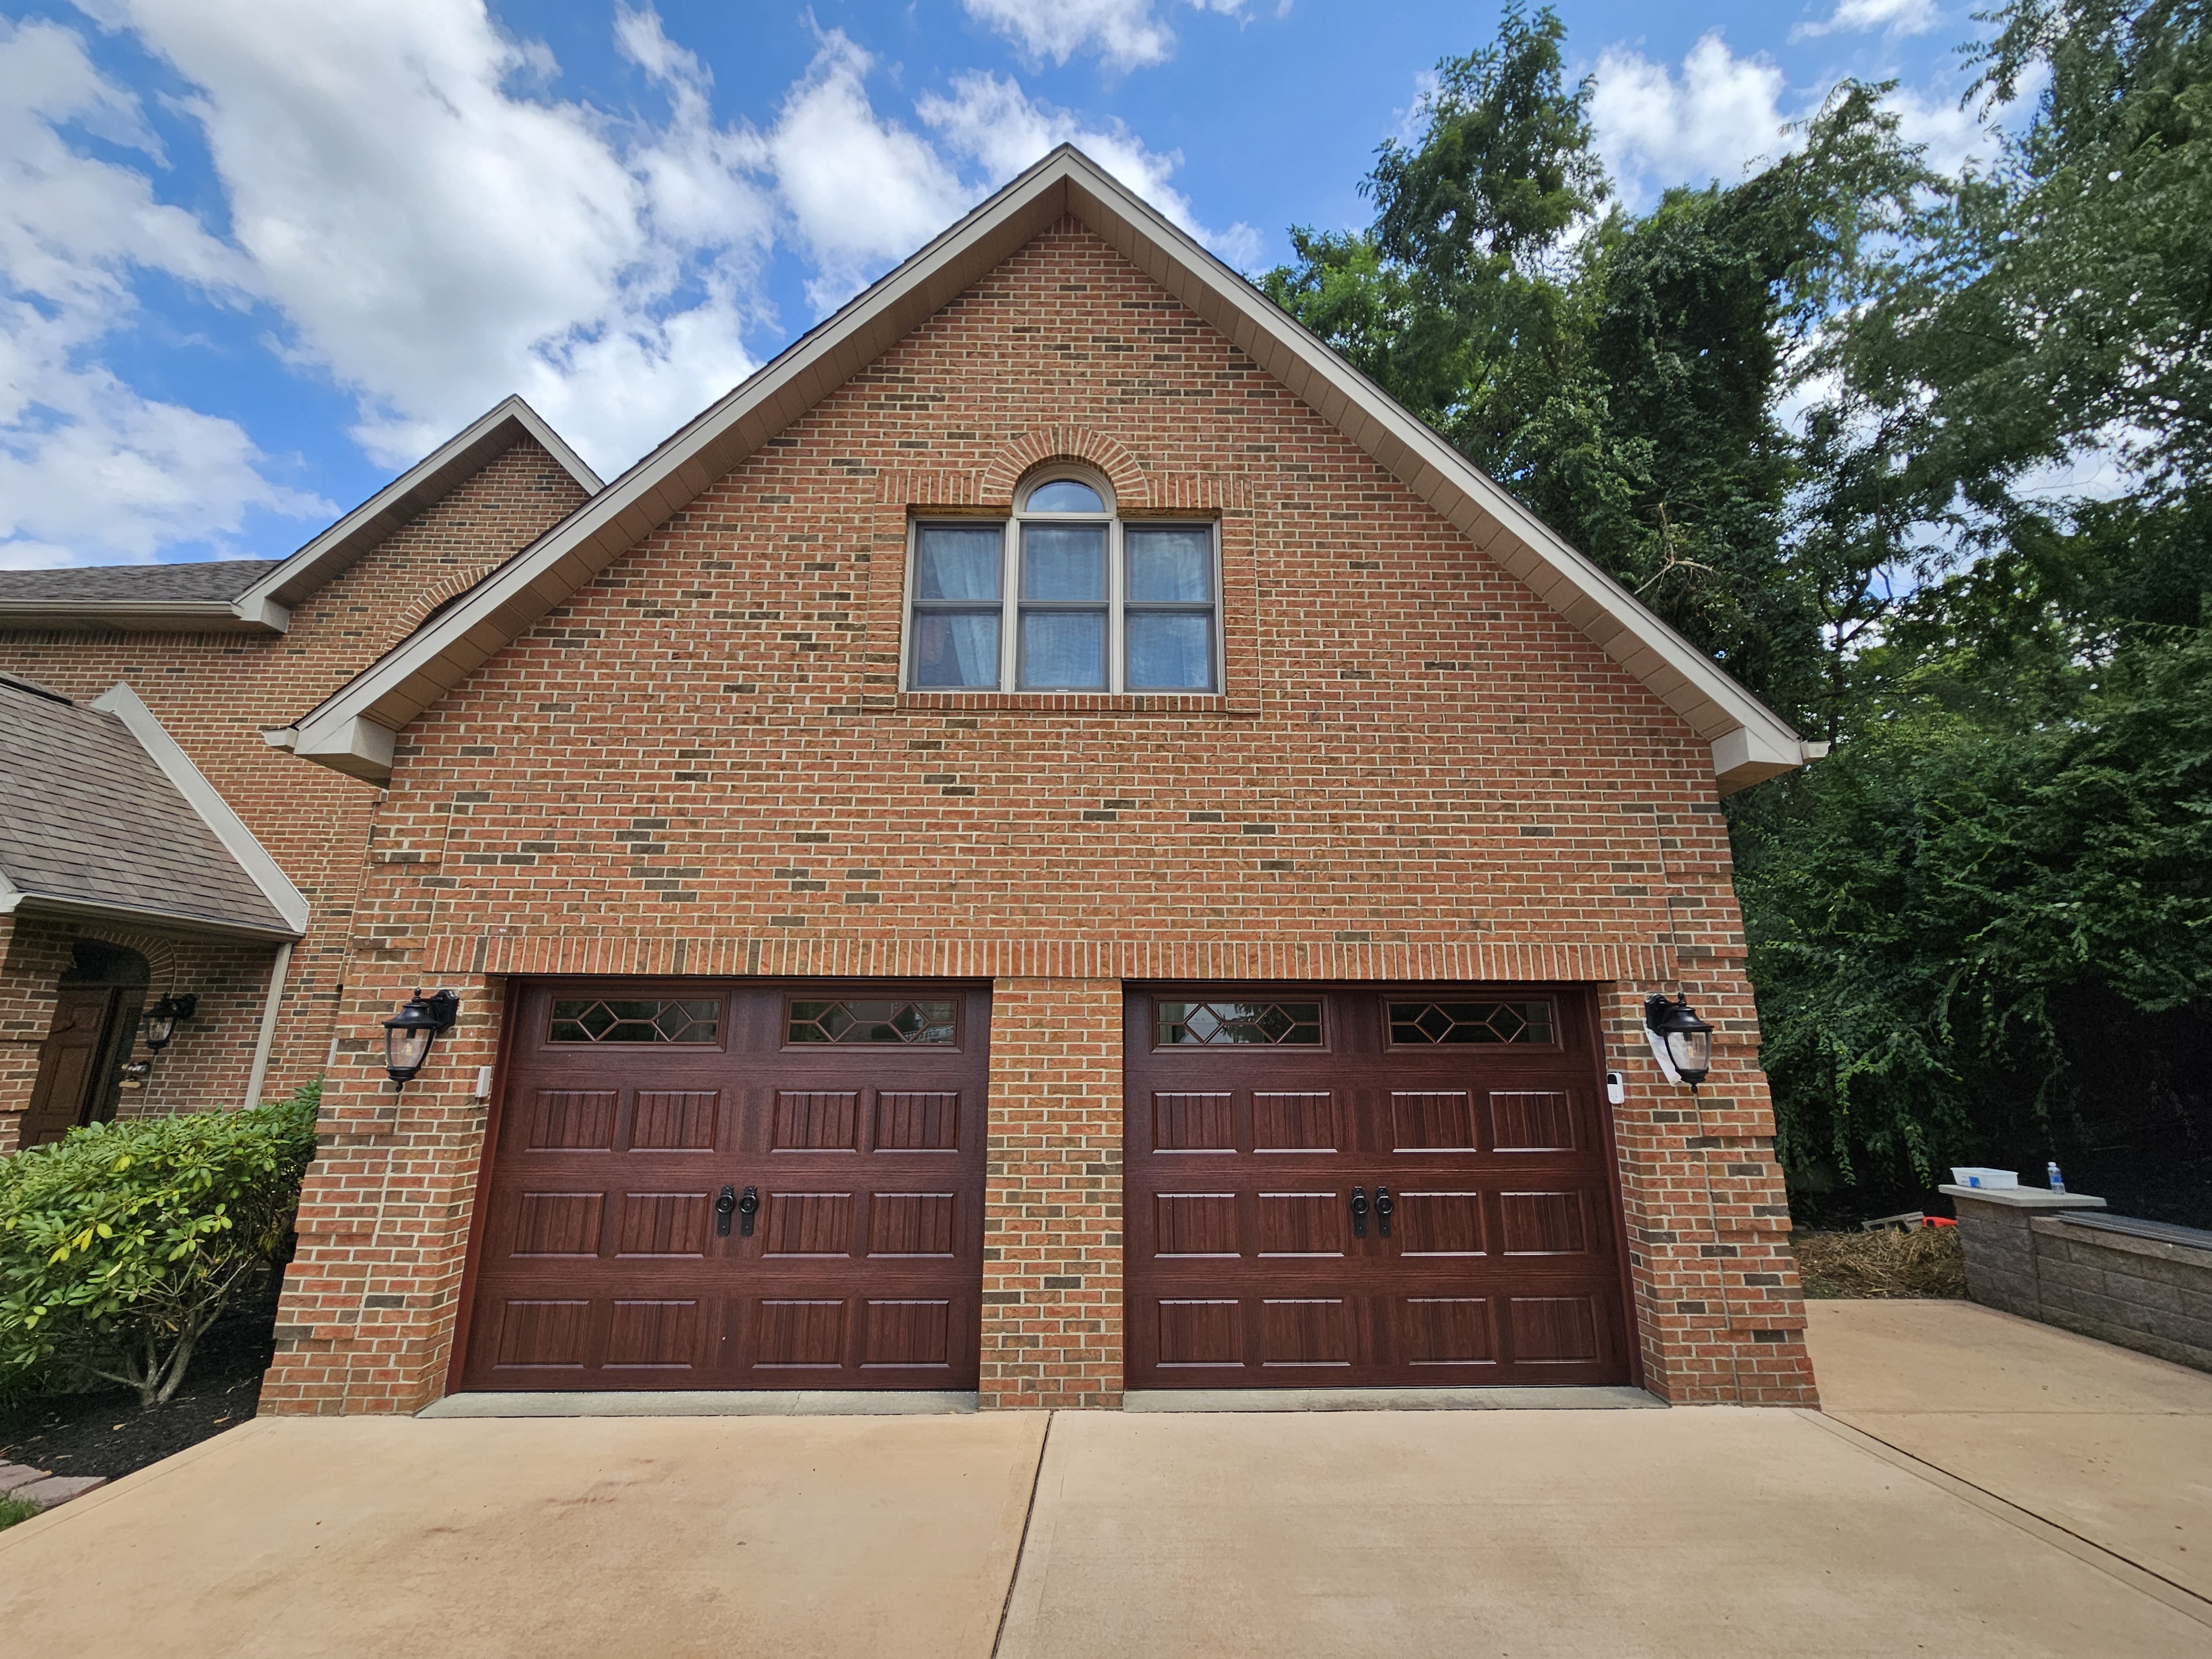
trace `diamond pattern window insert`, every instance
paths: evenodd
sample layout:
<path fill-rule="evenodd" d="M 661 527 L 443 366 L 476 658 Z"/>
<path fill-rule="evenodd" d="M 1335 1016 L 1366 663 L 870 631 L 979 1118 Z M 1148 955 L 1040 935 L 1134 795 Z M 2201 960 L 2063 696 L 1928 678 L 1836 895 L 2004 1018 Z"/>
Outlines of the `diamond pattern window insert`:
<path fill-rule="evenodd" d="M 787 1040 L 790 1043 L 872 1044 L 902 1044 L 920 1046 L 950 1046 L 957 1042 L 956 1003 L 954 1000 L 880 999 L 794 1000 L 788 1005 Z"/>
<path fill-rule="evenodd" d="M 1526 1001 L 1391 1002 L 1389 1006 L 1390 1040 L 1394 1045 L 1459 1044 L 1473 1043 L 1492 1044 L 1551 1045 L 1554 1042 L 1553 1006 L 1547 999 Z"/>
<path fill-rule="evenodd" d="M 549 1039 L 556 1042 L 633 1042 L 710 1044 L 718 1041 L 722 1004 L 718 1000 L 602 1000 L 579 999 L 554 1001 Z"/>
<path fill-rule="evenodd" d="M 1318 1001 L 1162 1001 L 1158 1004 L 1158 1046 L 1234 1045 L 1319 1046 L 1322 1042 L 1321 1005 Z"/>

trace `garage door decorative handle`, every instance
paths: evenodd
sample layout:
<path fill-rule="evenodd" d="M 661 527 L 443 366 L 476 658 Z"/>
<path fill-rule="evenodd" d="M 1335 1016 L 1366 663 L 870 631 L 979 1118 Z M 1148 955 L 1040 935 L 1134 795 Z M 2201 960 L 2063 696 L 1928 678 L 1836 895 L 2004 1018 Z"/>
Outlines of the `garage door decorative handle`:
<path fill-rule="evenodd" d="M 731 1231 L 731 1217 L 738 1206 L 738 1197 L 732 1186 L 726 1185 L 722 1188 L 714 1205 L 716 1218 L 716 1234 L 720 1237 L 728 1237 Z"/>
<path fill-rule="evenodd" d="M 1377 1186 L 1374 1205 L 1380 1236 L 1386 1238 L 1392 1237 L 1392 1218 L 1395 1206 L 1387 1187 Z"/>
<path fill-rule="evenodd" d="M 740 1235 L 745 1237 L 753 1237 L 755 1227 L 755 1217 L 761 1206 L 757 1188 L 747 1186 L 738 1205 L 738 1209 L 740 1218 Z"/>
<path fill-rule="evenodd" d="M 1364 1188 L 1356 1187 L 1353 1190 L 1350 1206 L 1354 1237 L 1364 1238 L 1367 1235 L 1366 1221 L 1370 1205 Z"/>

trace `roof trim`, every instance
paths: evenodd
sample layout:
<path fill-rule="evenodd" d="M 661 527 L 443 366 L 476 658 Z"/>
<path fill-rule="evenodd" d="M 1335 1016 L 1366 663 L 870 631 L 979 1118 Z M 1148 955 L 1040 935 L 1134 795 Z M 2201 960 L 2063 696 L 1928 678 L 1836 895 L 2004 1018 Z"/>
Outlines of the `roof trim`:
<path fill-rule="evenodd" d="M 1063 144 L 793 344 L 480 585 L 465 600 L 393 648 L 297 723 L 295 752 L 355 776 L 389 781 L 393 735 L 687 502 L 1061 216 L 1072 212 L 1415 492 L 1674 710 L 1712 750 L 1713 770 L 1723 793 L 1800 766 L 1813 756 L 1790 726 L 1340 356 L 1080 151 Z"/>
<path fill-rule="evenodd" d="M 88 706 L 118 720 L 254 884 L 296 938 L 305 934 L 311 911 L 308 902 L 126 682 L 119 682 Z"/>
<path fill-rule="evenodd" d="M 99 921 L 122 919 L 191 937 L 223 936 L 284 944 L 295 944 L 300 936 L 281 929 L 258 927 L 251 924 L 146 907 L 50 896 L 0 883 L 0 914 L 76 916 Z"/>
<path fill-rule="evenodd" d="M 605 483 L 520 395 L 508 396 L 292 555 L 233 601 L 230 608 L 241 622 L 281 632 L 289 625 L 289 611 L 323 586 L 399 526 L 444 497 L 526 434 L 545 449 L 590 495 L 599 494 Z"/>

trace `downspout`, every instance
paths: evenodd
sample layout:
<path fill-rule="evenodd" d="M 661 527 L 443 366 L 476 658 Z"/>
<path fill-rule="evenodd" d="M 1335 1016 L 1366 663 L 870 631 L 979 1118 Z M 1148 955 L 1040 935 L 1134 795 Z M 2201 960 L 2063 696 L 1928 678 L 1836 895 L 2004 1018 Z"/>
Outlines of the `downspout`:
<path fill-rule="evenodd" d="M 263 1017 L 243 1106 L 248 1109 L 258 1104 L 272 1051 L 280 1006 L 294 941 L 285 940 L 278 944 L 272 964 Z"/>

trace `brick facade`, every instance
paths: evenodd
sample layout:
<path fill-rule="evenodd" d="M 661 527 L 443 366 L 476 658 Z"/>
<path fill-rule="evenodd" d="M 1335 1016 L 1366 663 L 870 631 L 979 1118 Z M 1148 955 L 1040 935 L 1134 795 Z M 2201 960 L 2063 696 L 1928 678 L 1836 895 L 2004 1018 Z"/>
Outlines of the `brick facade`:
<path fill-rule="evenodd" d="M 296 607 L 284 635 L 0 631 L 0 670 L 85 702 L 126 680 L 311 903 L 309 932 L 293 953 L 265 1093 L 280 1096 L 323 1073 L 354 933 L 354 902 L 380 790 L 272 750 L 259 732 L 289 725 L 410 632 L 435 604 L 465 586 L 567 514 L 585 498 L 581 488 L 540 446 L 525 437 Z M 248 1082 L 273 950 L 269 945 L 200 944 L 179 938 L 176 979 L 155 975 L 155 988 L 200 994 L 201 1012 L 155 1062 L 148 1089 L 125 1096 L 124 1113 L 236 1107 Z M 52 924 L 37 924 L 32 942 L 0 957 L 0 1152 L 11 1151 L 53 1009 Z"/>
<path fill-rule="evenodd" d="M 982 1387 L 994 1404 L 1110 1406 L 1120 1392 L 1120 988 L 1127 980 L 1576 980 L 1607 987 L 1608 1063 L 1632 1079 L 1613 1124 L 1644 1382 L 1672 1401 L 1805 1404 L 1814 1397 L 1711 757 L 1679 717 L 1397 481 L 1097 237 L 1070 219 L 1044 234 L 672 516 L 405 731 L 356 902 L 323 1152 L 312 1173 L 265 1410 L 409 1409 L 441 1394 L 453 1341 L 485 1109 L 469 1097 L 475 1067 L 495 1059 L 500 983 L 526 974 L 961 975 L 994 983 Z M 1124 510 L 1218 518 L 1224 559 L 1224 697 L 908 694 L 898 688 L 905 546 L 916 513 L 1004 510 L 1024 468 L 1061 455 L 1111 477 Z M 396 1096 L 378 1066 L 375 1024 L 419 984 L 459 989 L 468 1012 L 421 1081 Z M 1718 1028 L 1713 1076 L 1697 1098 L 1659 1079 L 1641 1037 L 1641 997 L 1681 988 Z"/>

